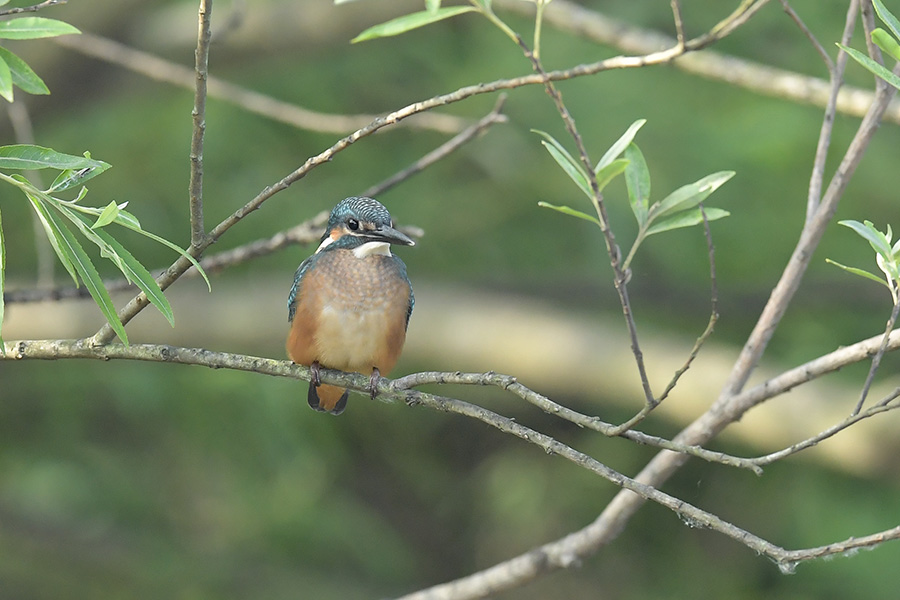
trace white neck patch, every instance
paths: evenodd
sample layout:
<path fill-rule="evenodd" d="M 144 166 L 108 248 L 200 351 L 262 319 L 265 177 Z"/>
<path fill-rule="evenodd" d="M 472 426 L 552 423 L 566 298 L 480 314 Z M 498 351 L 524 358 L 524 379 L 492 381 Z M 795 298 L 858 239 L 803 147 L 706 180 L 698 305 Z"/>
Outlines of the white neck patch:
<path fill-rule="evenodd" d="M 367 242 L 353 249 L 354 256 L 361 259 L 369 256 L 376 255 L 391 256 L 390 245 L 388 242 L 372 241 L 371 242 Z"/>
<path fill-rule="evenodd" d="M 330 237 L 326 237 L 321 243 L 315 252 L 315 254 L 317 254 L 324 249 L 329 245 L 335 241 Z"/>

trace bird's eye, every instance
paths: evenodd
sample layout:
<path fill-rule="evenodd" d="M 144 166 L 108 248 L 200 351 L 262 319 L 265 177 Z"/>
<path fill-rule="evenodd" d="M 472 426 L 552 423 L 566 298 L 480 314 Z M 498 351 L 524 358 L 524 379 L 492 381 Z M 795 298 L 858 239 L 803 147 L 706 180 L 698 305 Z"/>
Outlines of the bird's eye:
<path fill-rule="evenodd" d="M 357 231 L 359 228 L 359 222 L 355 219 L 349 219 L 347 223 L 349 229 L 353 231 Z"/>

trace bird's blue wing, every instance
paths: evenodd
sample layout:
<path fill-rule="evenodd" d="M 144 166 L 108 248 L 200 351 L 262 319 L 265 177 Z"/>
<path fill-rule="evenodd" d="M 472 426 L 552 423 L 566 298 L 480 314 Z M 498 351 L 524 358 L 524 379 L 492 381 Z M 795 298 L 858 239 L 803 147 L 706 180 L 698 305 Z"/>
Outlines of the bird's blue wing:
<path fill-rule="evenodd" d="M 292 323 L 297 307 L 298 297 L 302 283 L 303 278 L 318 256 L 317 254 L 313 254 L 302 262 L 297 269 L 289 295 L 287 304 L 288 310 L 288 321 Z"/>

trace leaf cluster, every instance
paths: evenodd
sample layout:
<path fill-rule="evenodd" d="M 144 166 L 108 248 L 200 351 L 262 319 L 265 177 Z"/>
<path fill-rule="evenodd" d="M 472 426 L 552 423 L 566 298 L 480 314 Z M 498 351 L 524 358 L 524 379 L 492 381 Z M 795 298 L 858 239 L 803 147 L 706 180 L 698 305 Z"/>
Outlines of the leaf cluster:
<path fill-rule="evenodd" d="M 888 288 L 895 305 L 900 299 L 900 239 L 892 245 L 892 230 L 889 224 L 885 233 L 880 231 L 868 220 L 861 223 L 854 220 L 843 220 L 839 224 L 850 228 L 868 242 L 876 254 L 876 263 L 883 276 L 879 276 L 866 270 L 847 266 L 827 258 L 826 261 L 849 272 L 880 283 Z"/>
<path fill-rule="evenodd" d="M 606 152 L 594 168 L 598 194 L 617 176 L 624 173 L 630 206 L 638 224 L 637 236 L 623 264 L 623 270 L 627 270 L 641 242 L 648 236 L 666 231 L 692 226 L 729 216 L 730 212 L 716 208 L 708 208 L 701 206 L 706 198 L 734 175 L 734 171 L 720 171 L 677 189 L 660 201 L 650 203 L 651 184 L 649 170 L 642 153 L 633 140 L 639 130 L 647 122 L 643 119 L 634 122 L 626 131 Z M 589 175 L 580 161 L 576 160 L 559 142 L 546 132 L 535 131 L 544 138 L 542 143 L 551 156 L 591 202 L 595 202 L 595 196 L 589 182 Z M 539 202 L 540 206 L 583 219 L 604 228 L 599 209 L 596 217 L 570 207 L 553 205 L 545 202 Z"/>
<path fill-rule="evenodd" d="M 900 20 L 890 12 L 886 8 L 881 0 L 873 0 L 873 4 L 879 17 L 890 29 L 891 34 L 879 27 L 874 29 L 871 34 L 872 42 L 884 52 L 895 60 L 900 62 Z M 841 44 L 837 44 L 841 49 L 862 66 L 894 87 L 900 89 L 900 78 L 891 71 L 868 56 L 864 53 Z"/>
<path fill-rule="evenodd" d="M 0 95 L 9 102 L 13 102 L 13 86 L 18 87 L 28 94 L 45 95 L 50 93 L 44 82 L 29 66 L 25 61 L 4 47 L 0 47 Z M 0 40 L 22 40 L 55 37 L 63 35 L 81 33 L 78 29 L 64 22 L 52 19 L 39 17 L 21 17 L 0 22 Z M 6 4 L 9 0 L 0 0 L 0 5 Z"/>
<path fill-rule="evenodd" d="M 170 323 L 174 324 L 171 306 L 151 273 L 106 229 L 109 225 L 116 224 L 145 236 L 178 252 L 192 262 L 206 278 L 195 259 L 173 243 L 142 228 L 137 218 L 125 209 L 127 203 L 118 204 L 113 201 L 103 208 L 87 206 L 81 203 L 87 194 L 85 182 L 111 168 L 108 163 L 93 159 L 88 152 L 83 156 L 68 155 L 35 145 L 13 145 L 0 147 L 0 180 L 18 188 L 26 197 L 36 214 L 52 247 L 61 263 L 77 285 L 84 284 L 117 336 L 127 345 L 127 335 L 108 292 L 92 260 L 83 247 L 76 233 L 98 247 L 101 256 L 114 264 L 125 276 L 128 281 L 138 286 L 151 302 Z M 60 171 L 48 189 L 41 190 L 19 173 L 9 174 L 3 171 L 52 169 Z M 0 325 L 3 317 L 3 293 L 6 256 L 2 227 L 0 225 Z M 77 195 L 72 201 L 59 198 L 55 194 L 79 187 Z"/>

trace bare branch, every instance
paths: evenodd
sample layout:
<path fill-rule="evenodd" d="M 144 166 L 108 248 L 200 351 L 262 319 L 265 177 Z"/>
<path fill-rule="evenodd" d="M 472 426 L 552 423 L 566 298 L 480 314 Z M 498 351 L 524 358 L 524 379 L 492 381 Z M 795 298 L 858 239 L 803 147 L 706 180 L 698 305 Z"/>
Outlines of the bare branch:
<path fill-rule="evenodd" d="M 843 76 L 847 61 L 847 53 L 839 52 L 836 64 L 826 63 L 829 67 L 831 90 L 826 103 L 822 126 L 820 132 L 809 185 L 807 201 L 806 222 L 810 221 L 820 205 L 825 175 L 825 169 L 828 152 L 830 145 L 838 103 L 839 94 L 843 85 Z M 844 45 L 849 44 L 855 26 L 857 13 L 857 0 L 852 0 L 846 16 L 844 29 L 840 40 Z"/>
<path fill-rule="evenodd" d="M 800 73 L 774 67 L 709 50 L 682 55 L 671 63 L 673 67 L 698 76 L 731 84 L 764 95 L 825 108 L 832 94 L 832 85 L 827 81 Z M 661 48 L 678 47 L 677 39 L 655 31 L 641 28 L 614 19 L 568 0 L 555 0 L 546 8 L 545 21 L 560 29 L 633 54 L 650 54 Z M 836 112 L 863 118 L 874 99 L 872 91 L 850 87 L 843 87 L 835 102 Z M 530 14 L 529 4 L 516 0 L 495 0 L 494 5 L 519 14 Z M 900 102 L 894 101 L 885 113 L 885 120 L 900 124 Z"/>
<path fill-rule="evenodd" d="M 201 246 L 205 237 L 202 190 L 203 178 L 203 148 L 206 125 L 205 117 L 207 93 L 208 63 L 210 40 L 210 24 L 213 0 L 200 0 L 197 48 L 195 52 L 195 98 L 192 113 L 193 126 L 190 153 L 190 171 L 189 194 L 191 234 L 191 245 L 197 249 Z"/>
<path fill-rule="evenodd" d="M 400 389 L 391 380 L 383 379 L 377 384 L 377 392 L 382 399 L 397 400 L 475 419 L 537 446 L 548 454 L 557 455 L 644 499 L 653 501 L 673 511 L 690 527 L 708 528 L 724 535 L 773 560 L 784 570 L 792 570 L 798 562 L 841 553 L 853 548 L 869 547 L 900 537 L 900 527 L 864 537 L 810 549 L 790 551 L 773 544 L 714 515 L 637 480 L 628 477 L 553 438 L 496 413 L 457 399 L 417 391 Z M 86 358 L 106 361 L 117 359 L 200 365 L 212 368 L 224 368 L 309 380 L 311 374 L 309 368 L 286 361 L 165 345 L 141 344 L 109 344 L 99 347 L 91 345 L 88 340 L 42 340 L 7 342 L 0 357 L 5 360 Z M 411 595 L 406 598 L 475 598 L 508 587 L 510 580 L 520 584 L 522 577 L 533 578 L 542 572 L 572 566 L 583 553 L 582 542 L 574 534 L 558 542 L 548 544 L 516 560 L 529 566 L 524 571 L 511 563 L 506 563 L 465 579 Z M 339 385 L 368 396 L 370 383 L 368 376 L 323 369 L 319 373 L 323 383 Z M 513 577 L 506 576 L 484 587 L 496 570 L 514 571 Z M 459 588 L 472 586 L 474 581 L 476 592 L 463 592 Z M 448 586 L 455 589 L 452 595 L 442 595 Z"/>
<path fill-rule="evenodd" d="M 45 8 L 53 6 L 66 4 L 68 0 L 44 0 L 44 1 L 34 5 L 26 7 L 11 8 L 0 10 L 0 16 L 4 16 L 29 12 L 36 12 Z"/>
<path fill-rule="evenodd" d="M 228 82 L 212 76 L 207 79 L 208 97 L 233 104 L 246 111 L 305 130 L 336 134 L 343 134 L 363 127 L 375 119 L 377 115 L 339 115 L 316 112 Z M 187 89 L 195 89 L 196 74 L 194 70 L 106 38 L 86 33 L 80 35 L 52 38 L 53 42 L 91 57 L 115 64 L 155 80 L 165 82 Z M 406 123 L 410 127 L 437 131 L 454 135 L 470 124 L 467 120 L 451 115 L 435 113 L 418 115 Z"/>

